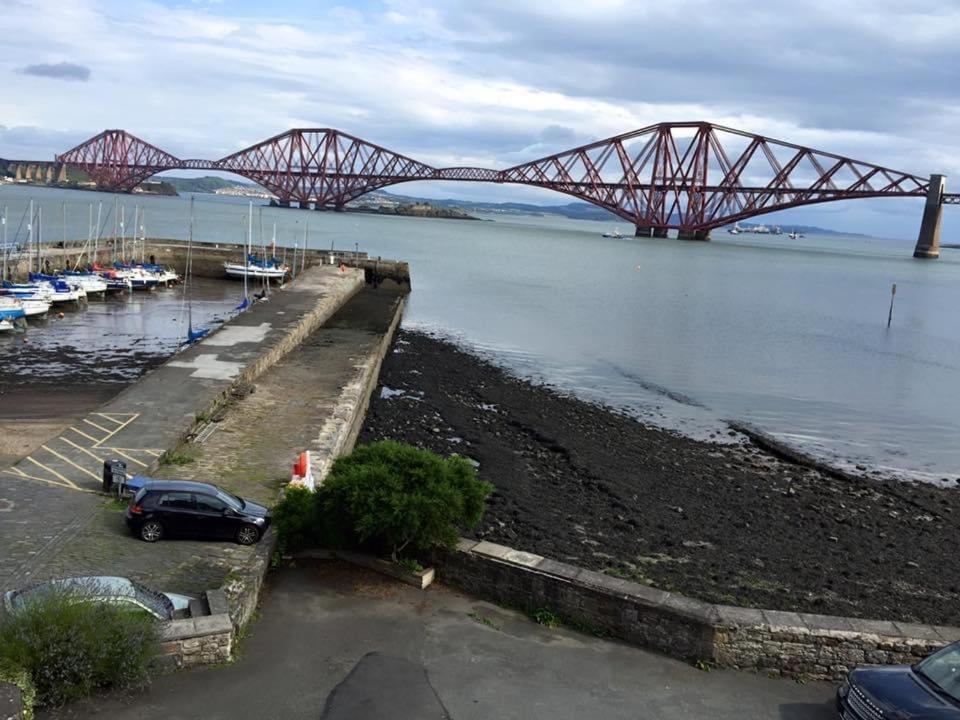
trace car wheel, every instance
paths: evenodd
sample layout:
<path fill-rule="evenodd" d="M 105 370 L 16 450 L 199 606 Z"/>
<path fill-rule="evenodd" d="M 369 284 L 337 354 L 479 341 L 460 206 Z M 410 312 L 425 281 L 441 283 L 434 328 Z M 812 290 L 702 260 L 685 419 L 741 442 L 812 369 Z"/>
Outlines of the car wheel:
<path fill-rule="evenodd" d="M 164 533 L 162 525 L 157 521 L 151 520 L 143 523 L 140 529 L 140 535 L 141 539 L 147 542 L 155 542 L 161 539 Z"/>
<path fill-rule="evenodd" d="M 236 539 L 239 544 L 244 545 L 252 545 L 258 542 L 260 535 L 259 531 L 255 526 L 249 525 L 243 525 L 237 532 Z"/>

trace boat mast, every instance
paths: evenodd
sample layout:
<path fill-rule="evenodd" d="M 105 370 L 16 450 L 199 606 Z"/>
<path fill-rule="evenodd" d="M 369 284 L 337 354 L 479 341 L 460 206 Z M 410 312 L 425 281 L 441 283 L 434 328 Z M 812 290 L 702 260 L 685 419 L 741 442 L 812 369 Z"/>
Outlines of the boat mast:
<path fill-rule="evenodd" d="M 192 250 L 193 234 L 194 212 L 194 197 L 191 193 L 190 204 L 190 214 L 188 238 L 187 260 L 185 264 L 186 276 L 185 282 L 186 286 L 188 306 L 188 339 L 191 339 L 192 332 L 192 284 L 190 281 L 190 276 L 192 268 Z"/>
<path fill-rule="evenodd" d="M 4 251 L 3 260 L 3 275 L 0 279 L 0 283 L 7 280 L 8 267 L 8 255 L 9 251 L 7 239 L 8 208 L 5 204 L 2 221 L 3 231 L 3 247 Z"/>
<path fill-rule="evenodd" d="M 28 258 L 28 273 L 33 261 L 31 259 L 33 251 L 32 244 L 33 246 L 33 231 L 34 209 L 34 203 L 31 198 L 29 207 L 28 230 L 28 240 L 27 244 Z"/>
<path fill-rule="evenodd" d="M 243 279 L 244 277 L 244 300 L 246 303 L 248 296 L 249 256 L 252 245 L 252 226 L 253 204 L 252 199 L 249 203 L 249 209 L 247 235 L 247 246 L 246 246 L 243 260 L 244 268 Z"/>
<path fill-rule="evenodd" d="M 66 243 L 67 241 L 66 218 L 66 204 L 63 200 L 62 207 L 63 235 L 62 252 L 63 266 L 65 270 L 68 268 Z"/>
<path fill-rule="evenodd" d="M 101 222 L 102 200 L 98 203 L 96 232 L 94 236 L 94 262 L 98 263 L 98 243 L 101 227 Z M 91 204 L 91 215 L 92 213 L 92 202 Z"/>
<path fill-rule="evenodd" d="M 120 260 L 122 264 L 125 260 L 125 206 L 121 206 L 120 211 L 120 243 L 121 241 L 120 250 Z"/>
<path fill-rule="evenodd" d="M 41 264 L 41 256 L 42 234 L 42 206 L 38 206 L 37 229 L 37 272 L 42 273 Z"/>

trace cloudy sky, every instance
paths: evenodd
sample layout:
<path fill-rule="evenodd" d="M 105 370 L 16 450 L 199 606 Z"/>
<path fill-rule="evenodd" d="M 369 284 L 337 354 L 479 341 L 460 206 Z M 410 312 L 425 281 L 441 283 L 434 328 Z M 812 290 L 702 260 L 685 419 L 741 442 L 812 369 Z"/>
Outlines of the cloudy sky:
<path fill-rule="evenodd" d="M 122 127 L 181 157 L 217 158 L 291 127 L 336 127 L 435 165 L 502 167 L 660 121 L 703 119 L 924 175 L 938 171 L 960 180 L 960 72 L 960 3 L 897 0 L 804 0 L 800 2 L 741 0 L 375 0 L 339 4 L 312 0 L 281 1 L 0 0 L 0 157 L 49 158 L 107 127 Z M 780 219 L 892 236 L 916 236 L 920 212 L 917 201 L 880 200 L 830 204 L 791 212 Z M 520 187 L 415 184 L 398 188 L 404 193 L 500 200 L 567 202 L 567 197 Z M 948 208 L 944 230 L 960 229 Z"/>

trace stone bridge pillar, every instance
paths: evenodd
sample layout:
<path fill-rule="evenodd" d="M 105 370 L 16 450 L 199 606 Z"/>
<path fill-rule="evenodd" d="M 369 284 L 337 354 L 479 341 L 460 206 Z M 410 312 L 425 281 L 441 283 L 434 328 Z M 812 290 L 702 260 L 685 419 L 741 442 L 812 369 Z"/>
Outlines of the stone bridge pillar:
<path fill-rule="evenodd" d="M 683 240 L 708 241 L 710 240 L 710 230 L 698 230 L 690 231 L 680 230 L 678 233 L 678 239 Z"/>
<path fill-rule="evenodd" d="M 914 253 L 914 258 L 935 259 L 940 256 L 940 235 L 942 212 L 942 199 L 945 187 L 945 176 L 940 174 L 933 174 L 930 178 L 929 187 L 920 230 Z"/>
<path fill-rule="evenodd" d="M 651 237 L 652 229 L 653 228 L 641 226 L 636 226 L 635 233 L 635 237 Z"/>

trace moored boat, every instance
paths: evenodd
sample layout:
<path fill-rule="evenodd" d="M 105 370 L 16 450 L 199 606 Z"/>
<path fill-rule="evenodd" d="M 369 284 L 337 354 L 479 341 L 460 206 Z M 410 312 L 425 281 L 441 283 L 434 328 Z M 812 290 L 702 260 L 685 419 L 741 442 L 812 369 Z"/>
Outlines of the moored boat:
<path fill-rule="evenodd" d="M 10 321 L 0 317 L 0 332 L 9 331 L 13 329 L 13 325 Z"/>
<path fill-rule="evenodd" d="M 289 272 L 289 267 L 277 259 L 261 260 L 251 253 L 247 258 L 246 265 L 242 262 L 224 262 L 224 270 L 229 277 L 238 278 L 278 280 L 283 280 Z"/>
<path fill-rule="evenodd" d="M 21 301 L 17 298 L 8 296 L 0 296 L 0 320 L 12 321 L 27 317 Z"/>
<path fill-rule="evenodd" d="M 101 295 L 105 293 L 107 289 L 107 283 L 97 274 L 89 272 L 65 271 L 64 278 L 70 283 L 75 283 L 81 286 L 87 295 Z"/>

